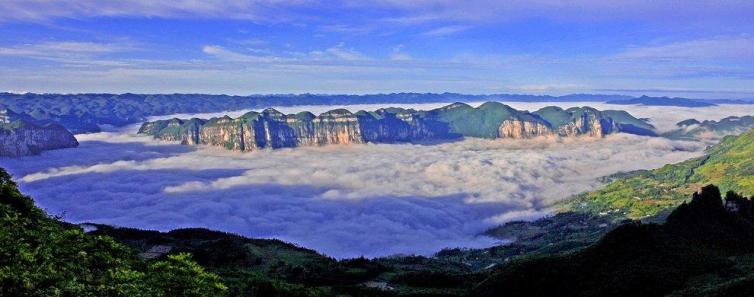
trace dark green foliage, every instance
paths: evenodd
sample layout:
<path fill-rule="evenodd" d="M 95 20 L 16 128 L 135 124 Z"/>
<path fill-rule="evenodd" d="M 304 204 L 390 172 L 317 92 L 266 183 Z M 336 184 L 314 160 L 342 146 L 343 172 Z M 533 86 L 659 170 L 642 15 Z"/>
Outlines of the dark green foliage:
<path fill-rule="evenodd" d="M 490 258 L 506 259 L 523 255 L 548 255 L 579 250 L 594 243 L 610 230 L 625 222 L 614 216 L 600 216 L 587 213 L 573 212 L 563 212 L 550 217 L 542 218 L 532 222 L 515 221 L 487 230 L 486 235 L 504 240 L 515 240 L 511 244 L 488 248 Z"/>
<path fill-rule="evenodd" d="M 497 138 L 500 125 L 505 120 L 521 119 L 525 118 L 530 119 L 536 119 L 526 113 L 518 111 L 506 105 L 496 102 L 487 102 L 475 108 L 463 103 L 455 103 L 442 108 L 436 109 L 428 112 L 426 116 L 449 124 L 450 132 L 465 136 L 485 138 Z M 539 120 L 544 125 L 546 125 L 545 121 Z"/>
<path fill-rule="evenodd" d="M 207 272 L 200 266 L 191 260 L 190 255 L 185 253 L 168 256 L 166 260 L 156 262 L 151 264 L 148 271 L 148 276 L 145 280 L 148 287 L 159 288 L 154 296 L 160 297 L 183 296 L 187 297 L 220 296 L 228 289 L 219 280 L 218 276 Z"/>
<path fill-rule="evenodd" d="M 550 123 L 554 127 L 559 127 L 568 124 L 572 119 L 571 114 L 567 112 L 561 108 L 556 106 L 550 106 L 539 109 L 533 113 Z"/>
<path fill-rule="evenodd" d="M 205 272 L 185 255 L 176 256 L 163 261 L 148 263 L 138 258 L 134 251 L 106 236 L 85 234 L 79 227 L 63 223 L 46 215 L 43 211 L 34 206 L 32 199 L 20 193 L 6 171 L 0 168 L 0 296 L 222 296 L 226 290 L 214 274 Z"/>
<path fill-rule="evenodd" d="M 747 193 L 754 193 L 754 137 L 754 130 L 735 136 L 726 136 L 717 144 L 708 148 L 705 156 L 667 165 L 657 169 L 640 171 L 607 178 L 609 183 L 598 190 L 577 195 L 574 199 L 566 200 L 562 205 L 563 210 L 584 212 L 619 214 L 632 219 L 645 219 L 664 214 L 688 199 L 694 191 L 707 184 L 714 184 L 724 190 Z"/>
<path fill-rule="evenodd" d="M 489 231 L 490 236 L 518 239 L 513 244 L 477 250 L 446 249 L 432 257 L 406 256 L 375 259 L 358 258 L 337 261 L 310 250 L 277 240 L 251 239 L 228 233 L 192 228 L 162 232 L 96 225 L 97 231 L 85 233 L 79 228 L 49 217 L 35 206 L 31 198 L 21 195 L 8 172 L 0 169 L 0 296 L 400 296 L 665 296 L 750 296 L 754 289 L 754 201 L 730 191 L 723 200 L 717 187 L 707 186 L 671 213 L 663 225 L 619 221 L 619 216 L 600 216 L 583 213 L 565 213 L 532 222 L 513 222 Z M 170 246 L 172 250 L 154 260 L 144 260 L 137 255 L 156 245 Z M 689 171 L 674 166 L 660 171 L 669 180 L 688 178 Z M 728 140 L 714 151 L 730 152 L 742 144 Z"/>
<path fill-rule="evenodd" d="M 728 257 L 754 253 L 752 217 L 729 204 L 734 203 L 743 208 L 751 208 L 751 201 L 731 193 L 726 201 L 732 201 L 724 205 L 717 187 L 707 186 L 694 196 L 690 203 L 681 205 L 669 217 L 665 225 L 633 223 L 625 224 L 611 231 L 596 244 L 582 251 L 561 255 L 518 259 L 512 264 L 503 268 L 475 288 L 475 295 L 484 296 L 620 296 L 662 296 L 677 290 L 703 291 L 719 293 L 734 287 L 743 290 L 751 290 L 752 281 L 744 279 L 736 280 L 723 287 L 705 288 L 711 282 L 689 283 L 692 278 L 705 275 L 717 275 L 723 277 L 730 274 L 736 263 Z"/>

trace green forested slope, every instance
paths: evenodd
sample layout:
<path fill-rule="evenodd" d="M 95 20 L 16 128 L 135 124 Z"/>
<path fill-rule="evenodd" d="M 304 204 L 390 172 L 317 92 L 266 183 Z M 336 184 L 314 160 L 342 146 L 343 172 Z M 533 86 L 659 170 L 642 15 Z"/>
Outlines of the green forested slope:
<path fill-rule="evenodd" d="M 692 193 L 707 184 L 716 184 L 724 191 L 732 191 L 748 193 L 754 192 L 754 129 L 737 136 L 728 136 L 722 139 L 720 143 L 709 148 L 705 156 L 666 166 L 653 170 L 635 172 L 616 178 L 599 190 L 582 194 L 563 204 L 563 210 L 582 211 L 623 215 L 634 219 L 657 215 L 681 203 Z"/>
<path fill-rule="evenodd" d="M 193 261 L 188 254 L 175 254 L 158 261 L 146 262 L 138 257 L 133 250 L 108 237 L 86 234 L 80 228 L 49 217 L 41 210 L 35 206 L 30 198 L 21 194 L 8 173 L 0 168 L 0 296 L 224 296 L 227 289 L 219 280 L 218 276 L 207 272 Z"/>
<path fill-rule="evenodd" d="M 663 296 L 670 294 L 677 296 L 752 296 L 754 289 L 754 202 L 729 191 L 723 203 L 718 187 L 706 186 L 687 203 L 682 204 L 671 213 L 664 225 L 635 223 L 625 224 L 608 233 L 595 244 L 581 251 L 566 254 L 520 258 L 503 267 L 476 287 L 472 295 L 477 296 Z"/>

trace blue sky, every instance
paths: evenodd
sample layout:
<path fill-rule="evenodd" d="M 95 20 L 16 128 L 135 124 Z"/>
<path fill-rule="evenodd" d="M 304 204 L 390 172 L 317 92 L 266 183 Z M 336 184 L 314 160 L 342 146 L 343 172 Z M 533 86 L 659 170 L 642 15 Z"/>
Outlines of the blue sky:
<path fill-rule="evenodd" d="M 577 92 L 670 95 L 706 98 L 754 98 L 754 1 L 647 1 L 583 0 L 567 1 L 424 1 L 420 0 L 346 1 L 274 1 L 76 1 L 8 0 L 0 2 L 4 17 L 0 23 L 0 90 L 19 92 L 119 92 L 158 93 L 187 92 L 241 94 L 274 93 L 328 93 L 427 92 L 564 94 Z"/>

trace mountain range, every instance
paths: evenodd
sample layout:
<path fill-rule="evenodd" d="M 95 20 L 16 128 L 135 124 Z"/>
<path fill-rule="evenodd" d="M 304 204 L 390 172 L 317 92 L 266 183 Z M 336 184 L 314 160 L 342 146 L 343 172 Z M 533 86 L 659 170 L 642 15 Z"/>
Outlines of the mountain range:
<path fill-rule="evenodd" d="M 620 95 L 592 94 L 575 94 L 560 96 L 507 94 L 474 95 L 451 93 L 402 93 L 355 95 L 301 94 L 254 95 L 242 96 L 200 94 L 114 94 L 98 93 L 70 94 L 0 93 L 0 106 L 32 116 L 35 120 L 52 121 L 62 125 L 74 133 L 87 133 L 100 131 L 99 125 L 108 125 L 119 126 L 142 122 L 151 116 L 185 113 L 219 112 L 232 110 L 257 109 L 271 106 L 319 105 L 385 104 L 390 103 L 397 104 L 495 101 L 504 102 L 608 102 L 618 104 L 673 105 L 677 106 L 714 104 L 753 104 L 750 100 L 711 100 L 678 98 L 636 97 Z M 640 101 L 631 103 L 631 99 Z"/>
<path fill-rule="evenodd" d="M 683 98 L 673 97 L 675 98 L 665 97 L 656 97 L 642 96 L 637 98 L 610 100 L 604 103 L 610 104 L 627 105 L 665 106 L 692 107 L 704 107 L 715 106 L 716 104 L 708 100 L 700 100 Z"/>
<path fill-rule="evenodd" d="M 201 144 L 219 146 L 238 151 L 248 151 L 260 149 L 334 144 L 411 142 L 449 140 L 465 137 L 490 138 L 524 138 L 540 136 L 561 136 L 566 137 L 583 135 L 597 137 L 619 132 L 643 135 L 655 135 L 653 126 L 623 111 L 609 110 L 601 111 L 588 107 L 564 109 L 552 106 L 543 108 L 534 112 L 520 111 L 498 102 L 487 102 L 475 108 L 465 103 L 455 103 L 436 109 L 425 111 L 397 108 L 385 108 L 370 112 L 360 111 L 353 113 L 344 109 L 331 110 L 317 116 L 308 112 L 286 115 L 274 109 L 269 108 L 261 112 L 250 112 L 234 119 L 227 116 L 209 119 L 172 119 L 144 123 L 139 130 L 140 134 L 150 135 L 157 139 L 180 142 L 191 145 Z"/>
<path fill-rule="evenodd" d="M 179 295 L 194 291 L 196 296 L 494 296 L 502 294 L 513 296 L 690 296 L 750 296 L 754 287 L 754 223 L 751 200 L 736 194 L 754 192 L 754 160 L 754 134 L 754 130 L 737 136 L 729 136 L 708 149 L 705 156 L 654 170 L 631 172 L 613 176 L 604 188 L 570 198 L 558 205 L 560 213 L 532 222 L 511 222 L 487 232 L 489 236 L 515 240 L 511 243 L 483 249 L 445 249 L 430 257 L 398 256 L 374 259 L 356 259 L 334 260 L 310 250 L 276 240 L 254 239 L 203 229 L 185 229 L 163 232 L 87 224 L 82 228 L 48 216 L 28 197 L 21 194 L 7 173 L 0 171 L 0 252 L 10 256 L 0 258 L 0 268 L 18 273 L 0 274 L 0 296 L 45 295 L 56 290 L 75 295 L 95 294 L 156 296 Z M 720 190 L 728 192 L 724 201 Z M 704 186 L 712 182 L 719 187 Z"/>

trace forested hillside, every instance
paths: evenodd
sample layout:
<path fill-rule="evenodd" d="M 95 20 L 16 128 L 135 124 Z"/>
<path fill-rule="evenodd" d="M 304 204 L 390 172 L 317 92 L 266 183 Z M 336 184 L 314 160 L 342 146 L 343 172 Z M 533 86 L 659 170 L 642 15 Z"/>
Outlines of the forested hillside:
<path fill-rule="evenodd" d="M 716 184 L 724 191 L 732 191 L 746 193 L 754 193 L 754 129 L 737 136 L 726 136 L 718 144 L 708 148 L 705 156 L 674 164 L 667 165 L 658 169 L 633 172 L 614 177 L 612 181 L 599 190 L 582 194 L 563 204 L 563 209 L 571 211 L 585 211 L 598 214 L 615 214 L 634 219 L 644 218 L 661 214 L 685 201 L 691 194 L 707 184 Z"/>
<path fill-rule="evenodd" d="M 207 272 L 195 263 L 188 254 L 175 254 L 156 261 L 148 262 L 141 259 L 135 251 L 106 236 L 86 234 L 78 226 L 70 225 L 49 216 L 35 206 L 31 198 L 21 194 L 8 173 L 0 168 L 0 255 L 0 296 L 224 296 L 227 290 L 217 275 Z"/>
<path fill-rule="evenodd" d="M 754 292 L 754 202 L 733 192 L 728 192 L 723 202 L 719 189 L 714 186 L 705 186 L 690 201 L 676 208 L 662 225 L 635 223 L 623 225 L 608 233 L 596 244 L 578 252 L 551 256 L 521 258 L 502 268 L 475 288 L 473 295 L 482 296 L 667 296 L 752 296 Z"/>

